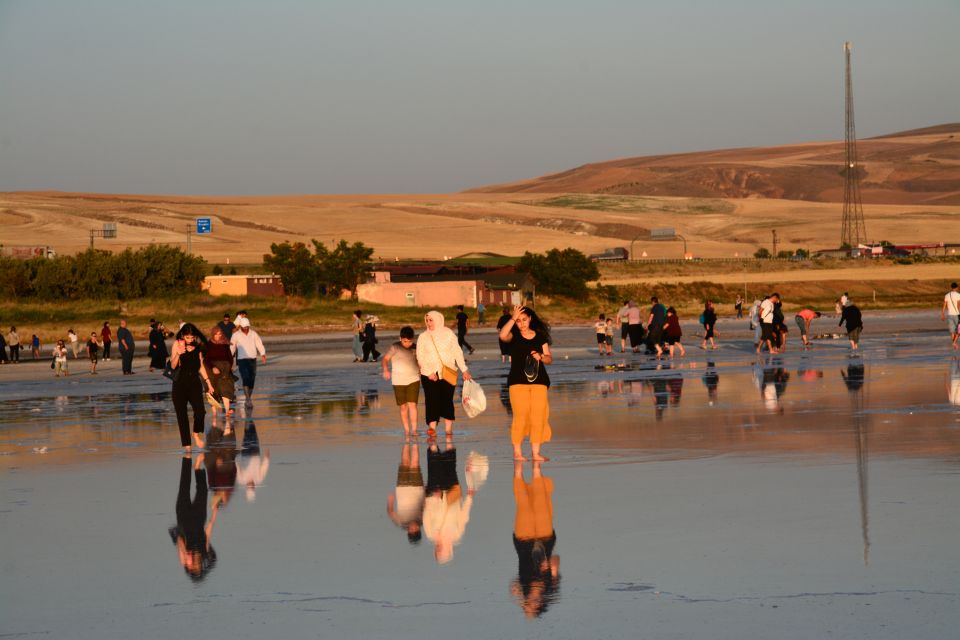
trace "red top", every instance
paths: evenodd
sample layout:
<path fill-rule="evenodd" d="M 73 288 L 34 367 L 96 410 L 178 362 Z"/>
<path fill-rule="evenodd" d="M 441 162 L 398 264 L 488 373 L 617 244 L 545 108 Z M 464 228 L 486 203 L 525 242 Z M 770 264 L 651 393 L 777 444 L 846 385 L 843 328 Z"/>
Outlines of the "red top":
<path fill-rule="evenodd" d="M 110 328 L 105 326 L 101 332 L 101 338 L 104 343 L 112 341 L 112 334 Z"/>

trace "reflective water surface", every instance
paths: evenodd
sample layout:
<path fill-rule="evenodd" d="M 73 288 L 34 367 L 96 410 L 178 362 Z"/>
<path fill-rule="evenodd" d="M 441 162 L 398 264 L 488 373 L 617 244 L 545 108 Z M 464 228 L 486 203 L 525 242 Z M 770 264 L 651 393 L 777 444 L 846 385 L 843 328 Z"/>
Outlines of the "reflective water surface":
<path fill-rule="evenodd" d="M 604 359 L 557 344 L 550 401 L 554 440 L 543 448 L 553 460 L 541 465 L 512 463 L 505 370 L 492 353 L 470 363 L 488 398 L 488 411 L 471 421 L 461 414 L 453 437 L 404 442 L 392 392 L 375 367 L 318 365 L 308 357 L 281 357 L 261 370 L 253 409 L 210 427 L 207 452 L 182 458 L 167 384 L 156 378 L 17 382 L 0 387 L 1 537 L 0 634 L 13 637 L 146 638 L 193 634 L 209 637 L 426 637 L 437 632 L 464 637 L 952 638 L 960 621 L 960 363 L 944 352 L 941 337 L 911 336 L 870 343 L 862 357 L 850 358 L 839 342 L 756 360 L 745 345 L 727 345 L 712 353 L 690 348 L 687 358 L 662 363 L 630 355 Z"/>

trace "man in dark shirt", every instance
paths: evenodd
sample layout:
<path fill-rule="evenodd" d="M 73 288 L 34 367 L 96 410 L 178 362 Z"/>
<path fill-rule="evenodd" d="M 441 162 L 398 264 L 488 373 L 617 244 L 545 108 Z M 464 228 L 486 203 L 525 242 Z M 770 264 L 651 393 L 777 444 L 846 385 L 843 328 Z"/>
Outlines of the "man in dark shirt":
<path fill-rule="evenodd" d="M 469 354 L 474 354 L 474 349 L 465 339 L 467 332 L 467 324 L 468 316 L 465 314 L 463 305 L 459 305 L 456 317 L 457 321 L 457 329 L 458 343 L 461 348 L 467 347 Z"/>
<path fill-rule="evenodd" d="M 648 321 L 648 336 L 647 349 L 648 353 L 656 351 L 658 357 L 662 354 L 663 330 L 666 320 L 667 315 L 665 306 L 661 304 L 656 296 L 650 298 L 652 305 Z"/>
<path fill-rule="evenodd" d="M 123 375 L 132 375 L 132 364 L 135 345 L 133 336 L 127 327 L 127 320 L 121 320 L 117 334 L 117 338 L 119 345 L 119 350 L 121 357 Z"/>
<path fill-rule="evenodd" d="M 854 351 L 858 350 L 859 342 L 859 338 L 863 327 L 861 311 L 852 301 L 848 299 L 843 307 L 840 321 L 838 326 L 846 325 L 851 348 Z"/>
<path fill-rule="evenodd" d="M 231 320 L 230 313 L 225 313 L 222 320 L 217 325 L 223 332 L 227 340 L 229 340 L 236 328 L 235 324 Z"/>

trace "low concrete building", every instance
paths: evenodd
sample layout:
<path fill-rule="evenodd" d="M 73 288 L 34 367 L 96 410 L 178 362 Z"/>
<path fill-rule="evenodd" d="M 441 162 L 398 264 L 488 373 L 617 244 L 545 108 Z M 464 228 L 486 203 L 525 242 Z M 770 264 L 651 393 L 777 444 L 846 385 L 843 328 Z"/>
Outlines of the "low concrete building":
<path fill-rule="evenodd" d="M 249 296 L 272 297 L 285 295 L 280 277 L 274 274 L 269 275 L 216 275 L 206 276 L 201 286 L 202 290 L 209 292 L 212 296 Z"/>
<path fill-rule="evenodd" d="M 478 280 L 422 281 L 400 282 L 390 282 L 387 272 L 374 272 L 373 282 L 359 285 L 357 291 L 358 301 L 389 306 L 448 307 L 462 305 L 469 307 L 476 307 L 484 288 L 484 283 Z"/>

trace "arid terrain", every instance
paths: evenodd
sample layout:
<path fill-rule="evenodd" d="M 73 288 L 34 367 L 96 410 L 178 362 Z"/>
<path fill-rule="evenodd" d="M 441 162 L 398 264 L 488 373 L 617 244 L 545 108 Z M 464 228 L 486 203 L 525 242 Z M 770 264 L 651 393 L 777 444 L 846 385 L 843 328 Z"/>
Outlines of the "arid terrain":
<path fill-rule="evenodd" d="M 845 161 L 844 141 L 833 141 L 629 158 L 588 164 L 567 171 L 516 182 L 478 188 L 471 191 L 485 193 L 577 193 L 670 196 L 695 196 L 707 198 L 765 198 L 842 203 L 844 182 L 841 174 Z M 897 133 L 858 141 L 857 147 L 862 176 L 862 195 L 864 203 L 947 205 L 960 205 L 960 122 Z"/>
<path fill-rule="evenodd" d="M 192 237 L 192 249 L 213 263 L 258 264 L 273 242 L 321 240 L 327 244 L 343 238 L 373 246 L 377 259 L 440 259 L 482 250 L 508 255 L 570 246 L 591 254 L 613 246 L 634 247 L 636 257 L 679 258 L 684 254 L 682 240 L 651 241 L 650 230 L 670 226 L 686 240 L 687 252 L 696 257 L 743 257 L 771 244 L 775 229 L 781 249 L 827 249 L 839 245 L 843 180 L 838 168 L 842 163 L 842 141 L 628 159 L 589 165 L 560 174 L 462 193 L 430 195 L 320 195 L 252 197 L 129 195 L 49 192 L 0 192 L 0 243 L 8 245 L 46 244 L 61 254 L 72 254 L 89 246 L 89 233 L 109 221 L 119 225 L 117 239 L 95 239 L 96 246 L 114 250 L 157 243 L 185 246 L 196 217 L 212 217 L 212 234 Z M 864 179 L 864 212 L 868 238 L 902 244 L 960 242 L 960 125 L 946 125 L 860 142 Z"/>

